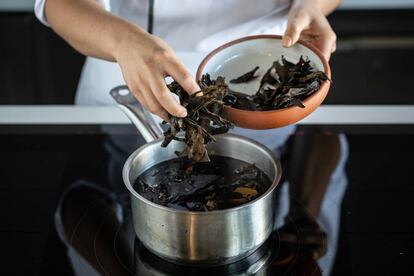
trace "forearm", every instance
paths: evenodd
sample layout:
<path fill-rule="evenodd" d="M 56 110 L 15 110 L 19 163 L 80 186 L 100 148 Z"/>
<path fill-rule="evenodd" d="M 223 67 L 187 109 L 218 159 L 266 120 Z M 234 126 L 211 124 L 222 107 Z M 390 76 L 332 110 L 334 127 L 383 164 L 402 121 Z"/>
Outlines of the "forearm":
<path fill-rule="evenodd" d="M 117 62 L 121 69 L 125 81 L 132 93 L 146 109 L 166 120 L 170 117 L 168 113 L 177 117 L 187 117 L 187 110 L 175 100 L 165 82 L 165 77 L 170 76 L 175 80 L 190 94 L 200 90 L 199 86 L 172 49 L 160 38 L 147 33 L 144 29 L 119 17 L 113 15 L 106 11 L 94 0 L 47 0 L 45 10 L 47 20 L 54 30 L 78 51 L 86 55 Z"/>
<path fill-rule="evenodd" d="M 307 4 L 317 5 L 324 15 L 327 15 L 334 11 L 339 5 L 342 1 L 343 0 L 293 0 L 292 7 L 292 8 L 296 8 L 304 5 Z"/>
<path fill-rule="evenodd" d="M 111 61 L 115 61 L 116 44 L 122 43 L 123 38 L 130 37 L 133 33 L 146 32 L 142 29 L 116 16 L 112 15 L 101 7 L 97 1 L 93 0 L 47 0 L 45 8 L 46 17 L 53 30 L 57 33 L 82 54 L 99 58 Z"/>

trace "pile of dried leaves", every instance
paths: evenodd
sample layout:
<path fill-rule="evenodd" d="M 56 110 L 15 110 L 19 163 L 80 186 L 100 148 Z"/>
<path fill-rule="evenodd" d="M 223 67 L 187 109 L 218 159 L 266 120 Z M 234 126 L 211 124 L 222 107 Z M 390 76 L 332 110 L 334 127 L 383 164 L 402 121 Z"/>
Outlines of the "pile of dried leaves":
<path fill-rule="evenodd" d="M 296 64 L 286 60 L 282 55 L 281 61 L 277 60 L 273 64 L 265 73 L 261 79 L 259 89 L 253 96 L 231 91 L 225 100 L 228 104 L 235 108 L 260 111 L 280 109 L 292 106 L 305 107 L 302 101 L 318 90 L 322 82 L 329 79 L 323 71 L 315 71 L 310 64 L 310 60 L 306 60 L 301 56 L 299 60 Z M 247 83 L 257 78 L 256 71 L 260 68 L 256 66 L 254 69 L 246 73 L 241 76 L 230 81 L 230 83 Z"/>
<path fill-rule="evenodd" d="M 215 140 L 214 135 L 227 132 L 233 126 L 229 121 L 224 118 L 224 108 L 223 98 L 227 95 L 229 91 L 228 87 L 225 83 L 223 77 L 219 77 L 215 80 L 211 80 L 209 74 L 203 75 L 199 83 L 201 90 L 193 95 L 189 96 L 185 90 L 175 81 L 168 85 L 171 92 L 179 96 L 180 102 L 187 110 L 188 114 L 186 118 L 181 118 L 170 116 L 170 128 L 164 133 L 165 139 L 161 146 L 166 147 L 173 140 L 183 141 L 188 147 L 182 152 L 177 152 L 177 156 L 188 156 L 188 158 L 197 161 L 209 161 L 206 145 L 210 142 Z"/>
<path fill-rule="evenodd" d="M 310 60 L 306 60 L 301 56 L 296 64 L 287 60 L 282 56 L 281 61 L 277 60 L 265 73 L 261 79 L 258 91 L 252 96 L 231 90 L 225 82 L 224 77 L 219 76 L 216 80 L 212 80 L 209 74 L 203 75 L 199 83 L 201 90 L 195 94 L 189 96 L 179 84 L 175 81 L 168 85 L 169 90 L 178 96 L 182 105 L 187 108 L 188 116 L 184 118 L 170 116 L 170 128 L 164 133 L 165 139 L 161 146 L 166 147 L 173 140 L 183 141 L 188 147 L 182 152 L 177 152 L 177 156 L 187 156 L 190 160 L 201 161 L 209 161 L 206 144 L 215 140 L 214 135 L 227 132 L 233 125 L 225 117 L 224 104 L 240 109 L 259 111 L 273 110 L 292 106 L 305 107 L 302 101 L 318 90 L 322 82 L 329 79 L 323 71 L 315 71 L 310 64 Z M 234 84 L 247 83 L 259 77 L 255 74 L 259 68 L 257 65 L 254 69 L 229 82 Z"/>

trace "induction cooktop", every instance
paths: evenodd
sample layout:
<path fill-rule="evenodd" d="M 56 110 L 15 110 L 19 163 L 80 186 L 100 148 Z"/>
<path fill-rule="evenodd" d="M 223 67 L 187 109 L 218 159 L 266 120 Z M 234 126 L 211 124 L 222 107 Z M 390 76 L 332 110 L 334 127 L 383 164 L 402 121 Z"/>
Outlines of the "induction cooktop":
<path fill-rule="evenodd" d="M 412 163 L 414 131 L 403 127 L 383 128 L 340 126 L 327 130 L 318 126 L 296 129 L 282 147 L 274 150 L 282 160 L 284 178 L 278 189 L 277 217 L 273 234 L 259 249 L 246 258 L 230 264 L 211 267 L 176 264 L 158 257 L 145 248 L 136 237 L 132 228 L 129 197 L 122 183 L 121 172 L 124 161 L 133 150 L 144 143 L 132 126 L 92 125 L 38 126 L 10 125 L 0 127 L 0 189 L 1 275 L 409 275 L 413 274 L 414 252 L 413 196 Z M 324 156 L 338 156 L 327 176 L 327 186 L 312 185 L 312 173 L 303 173 L 307 186 L 291 185 L 289 173 L 292 167 L 312 163 L 322 169 L 329 166 L 329 159 L 316 158 Z M 308 160 L 295 160 L 293 143 L 304 138 L 326 146 L 331 141 L 338 141 L 336 151 L 325 151 L 318 146 Z M 317 171 L 316 176 L 324 175 L 323 171 Z"/>

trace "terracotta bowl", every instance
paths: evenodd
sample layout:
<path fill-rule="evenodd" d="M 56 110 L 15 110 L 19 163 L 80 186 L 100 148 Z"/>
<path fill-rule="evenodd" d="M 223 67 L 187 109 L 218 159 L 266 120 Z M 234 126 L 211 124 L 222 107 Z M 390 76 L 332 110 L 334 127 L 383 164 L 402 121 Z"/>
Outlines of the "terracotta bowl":
<path fill-rule="evenodd" d="M 301 55 L 308 57 L 311 62 L 312 67 L 317 70 L 324 71 L 329 78 L 331 78 L 330 68 L 327 61 L 317 49 L 306 42 L 302 41 L 289 48 L 284 48 L 281 44 L 281 36 L 273 35 L 259 35 L 244 37 L 227 43 L 215 49 L 204 58 L 198 68 L 196 76 L 197 80 L 201 79 L 202 74 L 208 73 L 214 78 L 221 75 L 225 77 L 229 86 L 234 90 L 248 94 L 251 94 L 258 90 L 261 77 L 274 61 L 284 55 L 286 59 L 292 62 L 297 62 Z M 303 101 L 305 108 L 302 108 L 294 106 L 276 110 L 266 111 L 251 111 L 238 109 L 226 106 L 228 117 L 236 126 L 252 129 L 268 129 L 281 127 L 295 123 L 304 118 L 314 111 L 324 100 L 328 92 L 330 85 L 330 81 L 324 81 L 321 86 L 320 89 Z M 260 77 L 246 84 L 231 84 L 228 81 L 249 71 L 256 66 L 261 66 L 255 74 L 260 74 Z"/>

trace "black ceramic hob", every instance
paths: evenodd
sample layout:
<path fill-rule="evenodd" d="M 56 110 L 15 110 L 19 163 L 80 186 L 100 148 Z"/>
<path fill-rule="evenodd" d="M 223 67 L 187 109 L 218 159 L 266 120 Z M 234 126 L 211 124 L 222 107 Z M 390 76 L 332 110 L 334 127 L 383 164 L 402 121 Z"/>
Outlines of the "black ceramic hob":
<path fill-rule="evenodd" d="M 226 266 L 196 267 L 171 263 L 152 254 L 136 239 L 132 229 L 128 196 L 122 184 L 121 173 L 122 166 L 129 153 L 143 142 L 130 125 L 101 125 L 8 125 L 0 127 L 0 246 L 1 258 L 0 275 L 414 275 L 414 222 L 412 213 L 414 206 L 413 170 L 414 134 L 412 127 L 400 126 L 389 127 L 381 126 L 308 126 L 294 131 L 283 148 L 277 151 L 282 160 L 284 180 L 278 187 L 278 216 L 274 232 L 267 242 L 251 255 L 244 259 Z M 289 183 L 292 166 L 306 167 L 306 163 L 316 163 L 317 171 L 304 173 L 305 179 L 322 177 L 326 168 L 333 167 L 327 177 L 329 183 L 325 187 L 293 185 Z M 298 139 L 323 145 L 338 142 L 336 151 L 317 146 L 308 160 L 294 160 L 294 144 Z M 332 160 L 316 157 L 336 155 Z M 305 203 L 313 211 L 302 208 Z M 289 212 L 294 205 L 296 212 Z"/>

